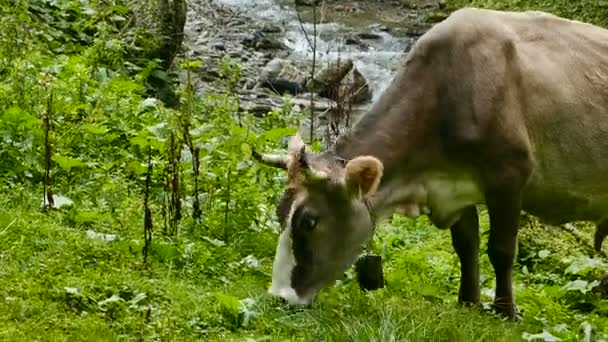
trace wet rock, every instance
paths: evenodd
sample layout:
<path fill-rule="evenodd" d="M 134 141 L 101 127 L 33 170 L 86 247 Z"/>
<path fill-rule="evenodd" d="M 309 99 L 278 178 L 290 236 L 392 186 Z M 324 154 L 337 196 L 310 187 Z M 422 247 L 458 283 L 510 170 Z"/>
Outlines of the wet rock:
<path fill-rule="evenodd" d="M 355 46 L 362 51 L 367 51 L 369 50 L 369 46 L 363 42 L 358 37 L 354 36 L 347 36 L 346 38 L 345 36 L 344 44 L 346 45 Z"/>
<path fill-rule="evenodd" d="M 361 104 L 370 101 L 372 97 L 372 93 L 367 81 L 357 68 L 353 67 L 344 78 L 341 82 L 340 89 L 340 94 L 342 94 L 342 98 L 348 103 L 353 104 Z"/>
<path fill-rule="evenodd" d="M 315 112 L 325 112 L 337 108 L 337 103 L 333 100 L 314 95 L 313 98 L 312 107 Z M 299 111 L 310 110 L 311 106 L 311 93 L 304 93 L 306 94 L 301 94 L 290 100 L 294 110 Z"/>
<path fill-rule="evenodd" d="M 266 34 L 260 30 L 259 30 L 250 35 L 246 36 L 242 41 L 242 44 L 250 48 L 254 48 L 260 50 L 275 50 L 286 49 L 285 45 L 274 38 Z"/>
<path fill-rule="evenodd" d="M 321 68 L 318 73 L 316 73 L 314 80 L 309 80 L 306 85 L 306 90 L 317 93 L 323 96 L 335 90 L 343 79 L 353 67 L 353 61 L 349 59 L 346 60 L 332 63 Z M 332 96 L 325 96 L 328 97 Z"/>
<path fill-rule="evenodd" d="M 259 81 L 262 82 L 275 82 L 279 80 L 285 81 L 296 84 L 303 85 L 308 75 L 303 71 L 301 67 L 296 66 L 294 62 L 286 59 L 279 58 L 275 58 L 268 63 L 263 69 L 260 74 Z"/>
<path fill-rule="evenodd" d="M 280 27 L 276 25 L 268 23 L 266 23 L 262 26 L 261 30 L 262 32 L 267 33 L 281 33 L 282 31 Z"/>
<path fill-rule="evenodd" d="M 345 44 L 348 45 L 358 45 L 362 44 L 361 40 L 356 37 L 352 36 L 349 36 L 345 38 Z"/>
<path fill-rule="evenodd" d="M 320 4 L 320 0 L 295 0 L 295 4 L 299 6 L 311 6 Z"/>
<path fill-rule="evenodd" d="M 275 80 L 266 80 L 261 83 L 261 86 L 270 89 L 277 94 L 282 95 L 288 94 L 295 95 L 305 92 L 303 86 L 299 83 L 280 79 Z"/>
<path fill-rule="evenodd" d="M 358 38 L 366 40 L 381 40 L 382 38 L 382 36 L 378 34 L 374 33 L 364 32 L 360 33 L 358 33 L 357 36 Z"/>

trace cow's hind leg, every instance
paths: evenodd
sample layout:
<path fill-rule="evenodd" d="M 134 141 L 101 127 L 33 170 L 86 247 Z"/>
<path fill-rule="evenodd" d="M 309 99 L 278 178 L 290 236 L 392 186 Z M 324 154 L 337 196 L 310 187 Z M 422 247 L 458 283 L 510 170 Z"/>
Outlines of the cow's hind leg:
<path fill-rule="evenodd" d="M 594 240 L 594 247 L 597 252 L 600 252 L 602 247 L 602 243 L 605 237 L 608 236 L 608 219 L 597 224 L 596 229 Z"/>
<path fill-rule="evenodd" d="M 478 304 L 480 300 L 479 252 L 479 227 L 477 211 L 475 205 L 465 209 L 459 221 L 451 227 L 452 244 L 460 260 L 461 276 L 459 294 L 459 303 L 467 305 L 471 305 Z"/>

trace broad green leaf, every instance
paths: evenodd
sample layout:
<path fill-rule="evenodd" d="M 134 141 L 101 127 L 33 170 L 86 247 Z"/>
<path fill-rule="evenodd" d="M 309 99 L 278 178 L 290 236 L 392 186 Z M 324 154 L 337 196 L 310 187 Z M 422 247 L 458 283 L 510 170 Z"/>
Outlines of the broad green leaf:
<path fill-rule="evenodd" d="M 587 257 L 576 258 L 566 269 L 565 272 L 567 274 L 584 275 L 594 270 L 599 270 L 606 269 L 607 264 L 600 259 L 593 258 Z"/>
<path fill-rule="evenodd" d="M 264 132 L 259 138 L 261 140 L 267 140 L 275 142 L 284 137 L 290 135 L 294 135 L 297 133 L 297 129 L 293 128 L 276 128 Z"/>
<path fill-rule="evenodd" d="M 564 286 L 564 290 L 569 291 L 579 291 L 584 294 L 588 293 L 590 291 L 596 286 L 600 283 L 598 281 L 594 281 L 590 283 L 584 280 L 576 280 L 574 281 L 569 282 Z"/>
<path fill-rule="evenodd" d="M 66 156 L 60 155 L 55 155 L 53 158 L 60 168 L 67 171 L 71 170 L 72 168 L 81 167 L 85 167 L 86 165 L 85 163 L 78 159 Z"/>

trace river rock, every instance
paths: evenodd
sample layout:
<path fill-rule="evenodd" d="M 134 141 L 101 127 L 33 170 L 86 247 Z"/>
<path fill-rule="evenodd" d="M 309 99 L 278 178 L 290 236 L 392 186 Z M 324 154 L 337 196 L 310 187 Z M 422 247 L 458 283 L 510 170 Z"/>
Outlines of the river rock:
<path fill-rule="evenodd" d="M 261 28 L 261 31 L 265 33 L 281 33 L 282 31 L 281 27 L 278 26 L 271 23 L 264 23 Z"/>
<path fill-rule="evenodd" d="M 302 85 L 298 83 L 279 79 L 274 81 L 265 81 L 261 83 L 261 86 L 269 89 L 279 95 L 283 95 L 288 94 L 295 95 L 303 93 L 304 89 Z"/>
<path fill-rule="evenodd" d="M 266 64 L 266 65 L 262 70 L 259 79 L 260 83 L 269 81 L 274 82 L 281 80 L 302 85 L 303 85 L 308 76 L 302 69 L 304 68 L 296 66 L 294 61 L 281 58 L 275 58 Z"/>
<path fill-rule="evenodd" d="M 349 104 L 361 104 L 370 101 L 372 97 L 372 93 L 367 81 L 357 68 L 353 67 L 344 78 L 341 83 L 340 88 L 340 92 Z"/>
<path fill-rule="evenodd" d="M 357 35 L 360 39 L 369 40 L 381 40 L 382 38 L 382 36 L 378 34 L 374 33 L 366 32 L 362 32 L 357 34 Z"/>
<path fill-rule="evenodd" d="M 361 41 L 361 39 L 354 35 L 348 35 L 350 36 L 346 36 L 344 40 L 344 44 L 348 45 L 352 45 L 356 46 L 363 51 L 368 51 L 369 47 L 368 45 Z"/>
<path fill-rule="evenodd" d="M 266 34 L 263 31 L 259 30 L 250 35 L 248 35 L 242 40 L 242 44 L 250 48 L 254 48 L 260 50 L 277 50 L 286 49 L 286 46 L 275 38 L 272 37 Z"/>
<path fill-rule="evenodd" d="M 353 62 L 351 59 L 347 59 L 329 64 L 320 68 L 318 72 L 315 75 L 314 80 L 309 80 L 306 85 L 306 90 L 317 93 L 325 97 L 332 98 L 332 96 L 326 96 L 330 93 L 335 90 L 343 79 L 353 67 Z"/>
<path fill-rule="evenodd" d="M 295 4 L 299 6 L 311 6 L 320 4 L 320 0 L 295 0 Z"/>
<path fill-rule="evenodd" d="M 332 110 L 337 108 L 337 103 L 333 100 L 314 95 L 312 105 L 314 112 L 324 112 Z M 291 99 L 291 103 L 295 111 L 299 111 L 310 110 L 311 106 L 311 93 L 304 93 L 306 94 L 301 94 Z"/>

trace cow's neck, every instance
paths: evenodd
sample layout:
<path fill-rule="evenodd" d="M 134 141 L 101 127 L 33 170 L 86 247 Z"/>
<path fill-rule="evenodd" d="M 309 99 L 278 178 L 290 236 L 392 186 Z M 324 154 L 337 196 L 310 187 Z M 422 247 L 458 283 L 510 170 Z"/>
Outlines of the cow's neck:
<path fill-rule="evenodd" d="M 383 176 L 379 187 L 374 197 L 370 199 L 371 206 L 377 218 L 381 219 L 394 212 L 400 212 L 409 216 L 416 216 L 427 212 L 427 198 L 426 179 L 415 170 L 426 169 L 420 166 L 420 160 L 420 154 L 428 155 L 421 139 L 420 131 L 424 129 L 424 113 L 415 113 L 416 105 L 408 106 L 404 102 L 393 105 L 378 104 L 358 122 L 348 134 L 339 139 L 332 150 L 337 156 L 349 160 L 359 156 L 370 155 L 379 159 L 383 165 Z"/>
<path fill-rule="evenodd" d="M 414 79 L 419 83 L 426 79 L 419 75 L 408 75 L 408 70 L 401 70 L 396 77 L 395 82 L 365 116 L 360 119 L 351 131 L 337 141 L 332 150 L 338 157 L 349 160 L 359 156 L 368 155 L 375 156 L 383 163 L 384 171 L 380 186 L 370 202 L 379 219 L 395 212 L 401 213 L 411 217 L 431 213 L 431 219 L 437 227 L 446 228 L 458 219 L 460 211 L 465 207 L 482 201 L 479 183 L 470 171 L 446 161 L 441 151 L 440 138 L 430 132 L 436 132 L 437 109 L 434 94 L 420 93 L 419 89 L 432 89 L 432 87 L 419 85 L 405 89 L 403 85 L 417 84 L 408 80 Z"/>
<path fill-rule="evenodd" d="M 421 94 L 418 88 L 407 88 L 403 85 L 414 84 L 406 80 L 413 78 L 406 69 L 402 69 L 396 76 L 391 86 L 372 107 L 354 126 L 348 133 L 338 139 L 331 151 L 340 157 L 349 160 L 359 156 L 368 155 L 375 156 L 383 163 L 385 174 L 389 175 L 403 168 L 404 164 L 416 158 L 416 154 L 420 152 L 431 123 L 428 118 L 434 104 L 429 99 L 429 94 Z"/>

